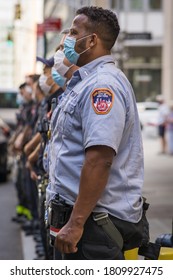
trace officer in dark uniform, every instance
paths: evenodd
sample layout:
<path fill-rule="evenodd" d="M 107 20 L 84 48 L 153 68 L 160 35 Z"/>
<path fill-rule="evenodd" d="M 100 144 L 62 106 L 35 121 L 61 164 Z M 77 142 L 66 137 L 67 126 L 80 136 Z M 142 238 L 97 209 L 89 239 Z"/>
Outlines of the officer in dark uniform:
<path fill-rule="evenodd" d="M 49 132 L 50 134 L 49 125 L 50 113 L 51 109 L 52 99 L 56 99 L 56 103 L 59 97 L 63 91 L 59 85 L 55 83 L 51 76 L 51 69 L 54 63 L 54 58 L 46 59 L 37 57 L 37 60 L 42 62 L 44 65 L 43 69 L 43 73 L 40 77 L 38 81 L 37 88 L 44 92 L 45 98 L 41 102 L 38 112 L 38 116 L 35 129 L 36 133 L 34 138 L 27 144 L 25 148 L 25 152 L 28 157 L 28 164 L 31 175 L 36 180 L 38 195 L 38 199 L 39 199 L 37 207 L 39 214 L 40 222 L 41 236 L 45 254 L 45 259 L 52 259 L 52 253 L 50 249 L 47 245 L 47 237 L 45 229 L 44 216 L 45 189 L 48 183 L 48 171 L 43 164 L 43 156 L 46 156 L 44 151 L 46 144 L 49 139 Z M 42 259 L 41 249 L 38 253 Z M 35 147 L 35 149 L 32 148 Z"/>
<path fill-rule="evenodd" d="M 11 140 L 12 149 L 16 157 L 17 163 L 17 172 L 15 186 L 16 184 L 17 193 L 19 202 L 16 208 L 17 216 L 12 218 L 12 221 L 20 222 L 24 222 L 25 219 L 30 220 L 32 219 L 32 215 L 30 207 L 30 200 L 25 185 L 26 181 L 25 174 L 25 156 L 23 152 L 23 147 L 27 142 L 31 135 L 31 126 L 30 122 L 33 118 L 34 110 L 32 110 L 35 106 L 34 102 L 32 98 L 32 88 L 25 83 L 23 83 L 19 88 L 23 100 L 21 105 L 19 109 L 19 113 L 17 115 L 17 120 L 18 120 L 17 124 L 16 131 Z"/>

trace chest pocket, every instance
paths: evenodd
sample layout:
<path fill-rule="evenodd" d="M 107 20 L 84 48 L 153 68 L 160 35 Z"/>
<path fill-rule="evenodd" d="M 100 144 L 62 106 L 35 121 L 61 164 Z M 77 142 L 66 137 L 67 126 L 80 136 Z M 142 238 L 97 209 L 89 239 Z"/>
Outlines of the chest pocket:
<path fill-rule="evenodd" d="M 75 98 L 70 97 L 69 100 L 66 100 L 67 102 L 63 104 L 65 106 L 61 107 L 61 112 L 58 119 L 58 128 L 61 133 L 66 136 L 69 136 L 71 133 L 73 128 L 74 130 L 75 128 L 75 124 L 77 121 L 76 116 L 77 118 L 77 96 L 73 97 Z"/>

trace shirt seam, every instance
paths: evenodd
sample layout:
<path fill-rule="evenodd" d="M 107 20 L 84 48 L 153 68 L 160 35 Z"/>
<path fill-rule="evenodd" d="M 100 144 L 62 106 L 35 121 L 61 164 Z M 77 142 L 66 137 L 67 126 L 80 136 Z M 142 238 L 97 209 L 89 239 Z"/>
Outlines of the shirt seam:
<path fill-rule="evenodd" d="M 109 144 L 111 143 L 106 141 L 102 142 L 104 141 L 100 141 L 94 142 L 96 141 L 91 141 L 86 145 L 84 145 L 84 147 L 85 149 L 93 146 L 99 146 L 99 145 L 103 146 L 107 146 L 111 148 L 117 153 L 118 149 L 116 145 Z"/>

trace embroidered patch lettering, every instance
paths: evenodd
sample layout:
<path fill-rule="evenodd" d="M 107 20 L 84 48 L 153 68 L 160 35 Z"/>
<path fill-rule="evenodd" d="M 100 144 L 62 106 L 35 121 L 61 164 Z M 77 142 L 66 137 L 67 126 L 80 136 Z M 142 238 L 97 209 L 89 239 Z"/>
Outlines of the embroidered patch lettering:
<path fill-rule="evenodd" d="M 97 88 L 99 89 L 95 89 L 91 94 L 92 101 L 92 105 L 94 110 L 97 114 L 106 114 L 111 110 L 113 102 L 114 96 L 113 92 L 110 89 L 106 88 Z"/>

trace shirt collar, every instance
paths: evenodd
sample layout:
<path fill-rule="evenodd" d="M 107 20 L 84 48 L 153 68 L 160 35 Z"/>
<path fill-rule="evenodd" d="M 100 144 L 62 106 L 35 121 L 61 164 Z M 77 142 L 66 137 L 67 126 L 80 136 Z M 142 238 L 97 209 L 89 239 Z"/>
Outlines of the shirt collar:
<path fill-rule="evenodd" d="M 78 70 L 80 75 L 81 79 L 83 79 L 87 76 L 94 70 L 99 66 L 100 66 L 107 63 L 114 63 L 113 57 L 110 55 L 104 55 L 106 56 L 102 56 L 96 59 L 85 65 Z"/>
<path fill-rule="evenodd" d="M 104 55 L 106 56 L 102 56 L 81 67 L 77 70 L 74 73 L 70 81 L 69 82 L 68 87 L 72 88 L 73 87 L 77 84 L 79 80 L 83 80 L 86 77 L 92 72 L 96 69 L 96 67 L 103 65 L 107 63 L 114 63 L 114 61 L 112 55 Z"/>

